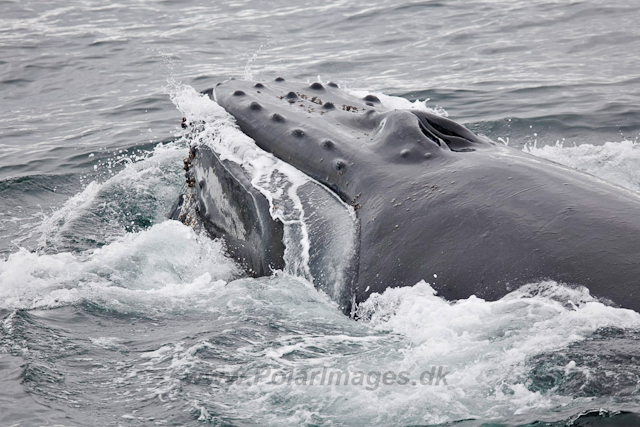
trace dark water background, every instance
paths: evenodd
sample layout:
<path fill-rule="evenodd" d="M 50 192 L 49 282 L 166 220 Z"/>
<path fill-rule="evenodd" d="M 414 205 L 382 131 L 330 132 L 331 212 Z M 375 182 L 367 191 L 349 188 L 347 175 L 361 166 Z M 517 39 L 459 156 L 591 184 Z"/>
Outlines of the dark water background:
<path fill-rule="evenodd" d="M 220 242 L 209 242 L 165 218 L 182 185 L 181 160 L 187 149 L 178 132 L 181 115 L 169 97 L 189 86 L 201 90 L 229 77 L 262 79 L 333 80 L 347 87 L 424 100 L 447 111 L 449 117 L 497 140 L 605 177 L 639 192 L 640 156 L 635 142 L 640 132 L 640 4 L 634 1 L 404 1 L 268 2 L 133 1 L 127 2 L 1 0 L 0 13 L 0 317 L 0 425 L 401 425 L 431 425 L 466 420 L 459 425 L 490 423 L 523 424 L 539 420 L 566 422 L 586 409 L 639 411 L 638 315 L 601 306 L 569 310 L 561 288 L 541 299 L 520 295 L 493 304 L 475 300 L 451 307 L 420 289 L 386 297 L 370 323 L 349 321 L 327 298 L 292 277 L 241 279 L 238 267 L 225 257 Z M 194 379 L 249 369 L 313 368 L 422 370 L 444 363 L 452 368 L 452 389 L 409 390 L 399 389 L 280 388 L 270 385 L 248 387 Z M 619 425 L 635 425 L 624 415 L 607 419 Z"/>

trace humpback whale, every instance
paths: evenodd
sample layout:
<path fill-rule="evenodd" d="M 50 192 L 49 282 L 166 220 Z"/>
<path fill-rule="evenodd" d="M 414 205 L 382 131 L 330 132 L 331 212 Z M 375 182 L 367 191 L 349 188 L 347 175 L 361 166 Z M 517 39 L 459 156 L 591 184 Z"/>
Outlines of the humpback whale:
<path fill-rule="evenodd" d="M 314 228 L 309 231 L 309 271 L 317 286 L 327 291 L 347 312 L 374 292 L 381 293 L 388 287 L 411 286 L 424 279 L 442 296 L 450 301 L 475 296 L 489 300 L 498 299 L 522 285 L 548 279 L 573 286 L 586 286 L 594 297 L 618 306 L 640 311 L 640 195 L 586 174 L 491 141 L 446 118 L 422 110 L 390 108 L 373 94 L 357 98 L 333 84 L 289 82 L 279 78 L 269 82 L 228 80 L 205 92 L 232 116 L 240 130 L 262 149 L 311 178 L 299 191 Z M 242 165 L 224 158 L 209 147 L 194 143 L 186 163 L 187 181 L 193 189 L 192 204 L 209 232 L 225 239 L 230 253 L 243 262 L 249 272 L 258 276 L 283 267 L 286 254 L 283 221 L 276 218 L 264 193 L 255 188 Z M 185 221 L 184 195 L 172 216 Z"/>

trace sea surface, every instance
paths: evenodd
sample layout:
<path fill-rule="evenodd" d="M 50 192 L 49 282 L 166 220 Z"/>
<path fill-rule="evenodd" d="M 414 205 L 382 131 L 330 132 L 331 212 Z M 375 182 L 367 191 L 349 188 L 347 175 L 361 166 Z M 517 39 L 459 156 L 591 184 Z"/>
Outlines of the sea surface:
<path fill-rule="evenodd" d="M 272 426 L 428 426 L 439 425 L 640 426 L 640 314 L 600 304 L 584 290 L 569 289 L 555 282 L 534 283 L 492 303 L 475 297 L 451 303 L 436 297 L 428 281 L 376 295 L 360 307 L 358 322 L 343 314 L 335 301 L 303 279 L 285 271 L 264 278 L 249 278 L 225 252 L 224 245 L 166 217 L 184 186 L 183 158 L 188 155 L 188 142 L 180 126 L 182 116 L 199 115 L 202 98 L 196 93 L 228 78 L 267 80 L 336 81 L 346 90 L 366 90 L 425 105 L 499 142 L 589 173 L 640 192 L 640 4 L 635 0 L 598 0 L 266 1 L 189 1 L 0 0 L 0 426 Z M 347 385 L 334 379 L 349 374 Z"/>

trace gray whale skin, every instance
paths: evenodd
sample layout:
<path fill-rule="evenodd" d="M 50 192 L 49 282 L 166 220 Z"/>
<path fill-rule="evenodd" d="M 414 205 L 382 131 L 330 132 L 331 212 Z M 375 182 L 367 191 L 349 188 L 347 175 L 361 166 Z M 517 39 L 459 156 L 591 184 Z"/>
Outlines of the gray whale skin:
<path fill-rule="evenodd" d="M 456 300 L 474 295 L 487 300 L 496 300 L 524 284 L 550 279 L 566 284 L 587 286 L 593 296 L 613 305 L 640 311 L 640 195 L 591 176 L 493 142 L 448 119 L 422 111 L 386 109 L 377 97 L 369 95 L 360 100 L 333 85 L 295 83 L 279 78 L 272 82 L 226 81 L 205 92 L 234 117 L 240 129 L 261 148 L 303 172 L 354 208 L 357 217 L 353 257 L 344 263 L 341 290 L 332 292 L 346 313 L 374 292 L 381 293 L 388 287 L 411 286 L 424 279 L 445 299 Z M 210 233 L 225 238 L 229 251 L 256 277 L 283 267 L 283 225 L 270 217 L 267 199 L 253 188 L 241 166 L 222 159 L 207 146 L 192 148 L 187 176 L 195 191 L 195 208 Z M 325 234 L 344 220 L 330 217 L 346 205 L 330 206 L 317 214 L 328 218 L 312 237 L 317 250 L 310 257 L 318 272 L 328 267 L 321 264 L 328 238 Z"/>

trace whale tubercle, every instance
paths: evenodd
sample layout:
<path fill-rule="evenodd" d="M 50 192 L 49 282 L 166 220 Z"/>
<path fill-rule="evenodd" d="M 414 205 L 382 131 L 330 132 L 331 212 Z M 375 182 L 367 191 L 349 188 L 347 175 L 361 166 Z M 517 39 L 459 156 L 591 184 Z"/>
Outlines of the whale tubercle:
<path fill-rule="evenodd" d="M 271 116 L 271 120 L 275 122 L 282 123 L 285 121 L 284 117 L 281 115 L 277 113 L 275 113 Z"/>
<path fill-rule="evenodd" d="M 322 145 L 323 148 L 327 149 L 331 149 L 333 148 L 335 144 L 330 140 L 326 139 L 328 140 L 324 140 L 321 145 Z"/>

